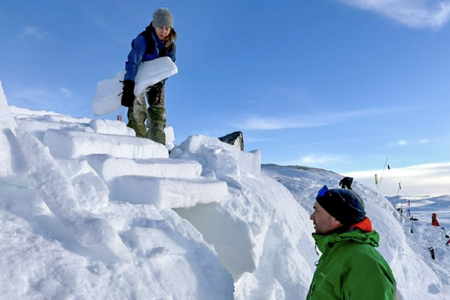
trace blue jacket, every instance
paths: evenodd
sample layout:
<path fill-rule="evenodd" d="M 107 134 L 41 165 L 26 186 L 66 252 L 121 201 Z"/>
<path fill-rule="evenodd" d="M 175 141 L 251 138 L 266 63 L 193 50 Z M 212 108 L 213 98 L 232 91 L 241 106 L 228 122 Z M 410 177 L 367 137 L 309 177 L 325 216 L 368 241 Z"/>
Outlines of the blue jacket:
<path fill-rule="evenodd" d="M 132 41 L 131 46 L 132 48 L 128 55 L 126 64 L 125 65 L 125 72 L 124 80 L 134 80 L 136 76 L 139 66 L 141 62 L 153 60 L 160 57 L 169 56 L 174 63 L 176 59 L 176 46 L 174 42 L 168 47 L 166 47 L 166 42 L 159 39 L 151 23 L 146 29 L 146 30 L 141 33 Z"/>

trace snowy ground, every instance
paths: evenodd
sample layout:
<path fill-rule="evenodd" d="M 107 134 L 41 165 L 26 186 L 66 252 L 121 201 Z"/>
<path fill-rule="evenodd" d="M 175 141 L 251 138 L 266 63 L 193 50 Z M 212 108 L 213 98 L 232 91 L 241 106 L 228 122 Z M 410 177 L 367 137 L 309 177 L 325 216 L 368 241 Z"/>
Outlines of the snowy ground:
<path fill-rule="evenodd" d="M 342 176 L 329 171 L 296 167 L 262 166 L 260 151 L 244 152 L 213 137 L 194 135 L 176 146 L 169 155 L 166 148 L 149 140 L 136 138 L 120 121 L 79 119 L 50 112 L 9 107 L 0 88 L 0 254 L 0 299 L 218 299 L 263 300 L 304 299 L 318 258 L 311 235 L 313 228 L 309 216 L 317 190 L 325 184 L 336 188 Z M 411 234 L 411 222 L 396 211 L 394 205 L 407 203 L 407 197 L 393 198 L 376 197 L 376 192 L 358 183 L 355 177 L 354 189 L 365 199 L 368 214 L 381 237 L 380 251 L 390 264 L 396 277 L 400 300 L 450 299 L 450 254 L 442 228 L 431 227 L 431 213 L 436 212 L 442 227 L 450 226 L 449 196 L 426 199 L 411 199 L 410 212 L 418 219 Z M 432 260 L 428 249 L 432 245 L 436 250 L 436 260 Z"/>

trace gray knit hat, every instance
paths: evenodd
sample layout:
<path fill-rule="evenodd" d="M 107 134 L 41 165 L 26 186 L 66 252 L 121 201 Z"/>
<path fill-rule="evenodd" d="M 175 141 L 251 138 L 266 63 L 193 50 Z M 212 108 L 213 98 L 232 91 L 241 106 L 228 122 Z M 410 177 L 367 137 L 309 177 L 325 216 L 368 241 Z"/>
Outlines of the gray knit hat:
<path fill-rule="evenodd" d="M 157 8 L 153 14 L 153 27 L 158 28 L 156 27 L 168 26 L 172 28 L 173 28 L 173 17 L 170 11 L 166 8 Z"/>

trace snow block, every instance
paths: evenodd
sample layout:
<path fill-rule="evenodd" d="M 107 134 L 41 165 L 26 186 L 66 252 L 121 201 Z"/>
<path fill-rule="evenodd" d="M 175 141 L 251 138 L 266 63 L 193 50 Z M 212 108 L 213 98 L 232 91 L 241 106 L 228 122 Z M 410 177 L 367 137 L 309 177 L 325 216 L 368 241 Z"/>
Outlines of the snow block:
<path fill-rule="evenodd" d="M 23 175 L 26 171 L 26 165 L 19 145 L 13 131 L 9 128 L 7 124 L 0 120 L 0 178 L 17 178 Z"/>
<path fill-rule="evenodd" d="M 96 133 L 107 134 L 118 135 L 122 135 L 135 136 L 135 134 L 134 130 L 128 127 L 127 127 L 125 123 L 121 121 L 112 120 L 96 119 L 97 120 L 92 120 L 89 125 L 93 130 Z"/>
<path fill-rule="evenodd" d="M 9 127 L 13 133 L 15 133 L 15 129 L 17 126 L 16 122 L 12 114 L 8 105 L 6 97 L 0 80 L 0 122 L 2 122 L 7 123 L 5 127 Z"/>
<path fill-rule="evenodd" d="M 169 126 L 164 129 L 164 130 L 166 138 L 166 147 L 171 150 L 172 149 L 175 147 L 174 140 L 175 142 L 175 137 L 173 127 Z"/>
<path fill-rule="evenodd" d="M 75 160 L 71 159 L 62 159 L 57 161 L 58 164 L 70 180 L 74 188 L 76 198 L 81 209 L 84 209 L 88 211 L 98 212 L 102 208 L 108 207 L 109 199 L 109 190 L 105 182 L 89 164 L 86 160 L 82 159 Z"/>
<path fill-rule="evenodd" d="M 123 176 L 133 175 L 140 176 L 164 177 L 173 178 L 196 178 L 200 176 L 202 171 L 202 166 L 199 162 L 179 159 L 160 158 L 152 159 L 141 159 L 133 160 L 125 158 L 118 158 L 102 154 L 92 154 L 85 157 L 94 170 L 102 177 L 104 181 L 108 183 L 115 178 Z"/>
<path fill-rule="evenodd" d="M 77 123 L 70 123 L 58 121 L 47 121 L 45 117 L 38 116 L 38 117 L 31 119 L 17 119 L 18 127 L 25 131 L 29 132 L 35 136 L 35 137 L 42 142 L 45 133 L 48 129 L 63 130 L 68 130 L 86 132 L 93 132 L 93 129 L 86 124 L 81 123 L 75 124 Z"/>
<path fill-rule="evenodd" d="M 115 229 L 105 220 L 88 211 L 82 210 L 76 198 L 74 187 L 47 149 L 31 134 L 17 129 L 17 135 L 19 144 L 24 152 L 29 154 L 24 158 L 28 167 L 28 177 L 31 183 L 39 195 L 53 213 L 63 225 L 71 230 L 76 240 L 81 246 L 91 248 L 105 254 L 103 257 L 116 261 L 131 262 L 131 254 L 125 245 L 124 245 Z"/>
<path fill-rule="evenodd" d="M 88 173 L 79 175 L 72 179 L 71 182 L 74 188 L 75 194 L 80 207 L 82 209 L 96 213 L 97 213 L 103 208 L 107 207 L 109 202 L 109 190 L 107 186 L 103 180 L 99 176 L 93 172 Z"/>
<path fill-rule="evenodd" d="M 128 136 L 121 136 L 82 132 L 59 130 L 49 130 L 44 133 L 43 144 L 48 147 L 55 158 L 76 158 L 91 154 L 107 154 L 118 157 L 144 159 L 153 158 L 168 158 L 168 153 L 167 148 L 161 144 L 152 141 L 148 139 L 139 138 Z"/>
<path fill-rule="evenodd" d="M 221 203 L 228 197 L 228 188 L 226 182 L 220 181 L 210 180 L 202 178 L 194 179 L 186 179 L 164 178 L 137 176 L 124 176 L 117 178 L 114 182 L 114 188 L 111 189 L 111 199 L 123 201 L 128 201 L 135 204 L 153 204 L 157 209 L 191 207 L 200 203 L 204 204 L 209 203 Z"/>
<path fill-rule="evenodd" d="M 9 177 L 20 177 L 25 171 L 25 165 L 20 148 L 16 140 L 15 131 L 17 124 L 10 110 L 0 81 L 0 178 Z"/>
<path fill-rule="evenodd" d="M 257 150 L 250 152 L 245 152 L 229 144 L 222 142 L 217 138 L 199 135 L 191 136 L 180 145 L 179 148 L 187 152 L 204 156 L 208 162 L 208 166 L 212 167 L 217 176 L 224 176 L 239 177 L 241 172 L 257 175 L 260 174 L 261 168 L 261 154 L 259 150 Z"/>
<path fill-rule="evenodd" d="M 121 95 L 123 87 L 122 81 L 124 80 L 125 71 L 121 71 L 112 79 L 100 81 L 97 86 L 97 89 L 92 104 L 93 111 L 96 116 L 100 115 L 104 115 L 114 111 L 121 106 Z M 176 66 L 169 57 L 162 57 L 154 60 L 142 63 L 139 67 L 135 80 L 136 85 L 134 91 L 135 95 L 139 95 L 144 92 L 146 88 L 152 85 L 177 73 L 178 71 Z"/>

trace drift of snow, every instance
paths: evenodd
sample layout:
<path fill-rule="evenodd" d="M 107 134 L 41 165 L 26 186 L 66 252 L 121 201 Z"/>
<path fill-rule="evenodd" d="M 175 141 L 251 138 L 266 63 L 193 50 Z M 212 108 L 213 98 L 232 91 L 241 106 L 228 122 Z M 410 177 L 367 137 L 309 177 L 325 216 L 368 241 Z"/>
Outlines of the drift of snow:
<path fill-rule="evenodd" d="M 194 135 L 173 148 L 169 157 L 166 147 L 144 139 L 137 138 L 119 121 L 76 118 L 55 113 L 8 106 L 4 94 L 0 93 L 1 120 L 0 146 L 0 296 L 5 299 L 217 299 L 262 300 L 305 299 L 318 257 L 312 237 L 313 227 L 309 218 L 317 191 L 321 186 L 337 187 L 342 176 L 325 170 L 261 165 L 261 151 L 244 152 L 213 137 Z M 410 232 L 411 222 L 393 206 L 406 205 L 406 198 L 387 199 L 357 182 L 355 177 L 354 188 L 365 200 L 368 214 L 381 237 L 379 250 L 390 264 L 396 278 L 400 300 L 446 299 L 450 297 L 449 252 L 443 230 L 431 226 L 431 212 L 437 213 L 442 227 L 450 226 L 449 206 L 450 197 L 415 200 L 409 209 L 420 219 L 414 222 L 414 233 Z M 428 251 L 430 245 L 436 248 L 436 260 L 432 260 Z"/>

